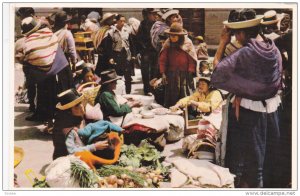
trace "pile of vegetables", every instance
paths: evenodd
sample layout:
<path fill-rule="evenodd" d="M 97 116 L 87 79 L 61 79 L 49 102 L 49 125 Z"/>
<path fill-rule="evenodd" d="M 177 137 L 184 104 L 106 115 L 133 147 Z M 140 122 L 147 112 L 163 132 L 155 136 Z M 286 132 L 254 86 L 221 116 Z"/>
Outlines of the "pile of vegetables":
<path fill-rule="evenodd" d="M 128 145 L 122 145 L 121 150 L 121 156 L 120 156 L 118 165 L 126 167 L 126 166 L 130 166 L 134 168 L 138 168 L 143 166 L 151 168 L 153 170 L 159 170 L 165 177 L 168 173 L 168 168 L 165 167 L 161 164 L 165 157 L 161 156 L 161 154 L 153 145 L 149 144 L 147 140 L 142 140 L 140 145 L 137 148 L 136 146 L 132 144 Z"/>
<path fill-rule="evenodd" d="M 160 152 L 156 150 L 156 148 L 145 140 L 143 140 L 139 147 L 132 145 L 123 145 L 121 149 L 121 155 L 118 162 L 114 165 L 104 165 L 96 170 L 90 169 L 82 165 L 83 161 L 75 161 L 71 162 L 71 177 L 76 181 L 78 181 L 80 187 L 87 188 L 97 188 L 95 187 L 104 188 L 150 188 L 159 187 L 160 182 L 165 181 L 169 181 L 169 168 L 163 166 L 162 163 L 165 157 L 162 157 Z"/>
<path fill-rule="evenodd" d="M 98 174 L 103 177 L 99 182 L 99 187 L 108 188 L 144 188 L 144 187 L 148 188 L 159 187 L 159 182 L 160 182 L 165 178 L 161 174 L 159 170 L 152 171 L 145 167 L 137 168 L 133 169 L 131 166 L 127 167 L 123 167 L 115 165 L 106 165 L 108 166 L 104 166 L 97 170 Z"/>

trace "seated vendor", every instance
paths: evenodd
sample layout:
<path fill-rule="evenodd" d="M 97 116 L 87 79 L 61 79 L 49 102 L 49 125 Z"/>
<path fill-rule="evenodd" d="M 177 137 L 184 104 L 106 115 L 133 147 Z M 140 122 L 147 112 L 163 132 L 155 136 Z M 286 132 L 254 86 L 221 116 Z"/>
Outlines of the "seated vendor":
<path fill-rule="evenodd" d="M 97 81 L 98 83 L 99 79 L 94 73 L 94 71 L 91 67 L 85 66 L 84 66 L 81 71 L 81 74 L 79 76 L 79 82 L 77 90 L 80 91 L 87 87 L 93 87 L 98 86 Z"/>
<path fill-rule="evenodd" d="M 110 120 L 108 116 L 116 117 L 120 117 L 124 116 L 132 111 L 131 108 L 141 106 L 141 103 L 138 101 L 130 100 L 125 103 L 121 104 L 119 104 L 115 93 L 114 90 L 116 90 L 117 80 L 118 80 L 122 77 L 117 76 L 115 69 L 111 69 L 106 71 L 101 72 L 101 87 L 99 91 L 95 100 L 95 104 L 100 102 L 102 113 L 103 111 L 103 116 L 105 120 Z"/>
<path fill-rule="evenodd" d="M 200 77 L 198 83 L 198 88 L 196 92 L 190 96 L 180 99 L 174 106 L 170 107 L 171 111 L 175 111 L 179 109 L 179 108 L 183 108 L 188 106 L 192 106 L 192 111 L 189 111 L 189 119 L 192 119 L 201 114 L 209 114 L 219 106 L 223 100 L 220 91 L 216 90 L 211 87 L 210 86 L 210 78 L 206 77 Z"/>
<path fill-rule="evenodd" d="M 99 138 L 106 134 L 107 131 L 115 131 L 119 132 L 122 130 L 120 127 L 113 124 L 107 121 L 102 120 L 83 126 L 84 122 L 84 117 L 85 111 L 83 105 L 82 106 L 83 95 L 78 93 L 75 89 L 70 89 L 63 92 L 58 95 L 58 100 L 59 102 L 56 107 L 59 109 L 54 125 L 54 129 L 55 131 L 53 136 L 54 150 L 54 159 L 58 157 L 63 156 L 77 152 L 84 151 L 88 151 L 99 154 L 103 154 L 104 159 L 109 156 L 107 151 L 111 151 L 108 148 L 110 147 L 108 141 L 106 140 L 99 141 L 98 137 Z M 62 155 L 63 151 L 61 144 L 63 145 L 63 140 L 64 142 L 67 153 Z"/>

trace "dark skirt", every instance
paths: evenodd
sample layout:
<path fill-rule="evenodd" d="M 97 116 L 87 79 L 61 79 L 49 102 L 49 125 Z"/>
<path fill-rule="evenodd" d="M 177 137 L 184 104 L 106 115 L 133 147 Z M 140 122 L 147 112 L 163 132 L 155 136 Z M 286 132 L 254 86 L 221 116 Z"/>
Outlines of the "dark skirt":
<path fill-rule="evenodd" d="M 179 100 L 179 99 L 183 98 L 192 94 L 194 89 L 193 80 L 193 74 L 188 72 L 176 71 L 172 72 L 168 72 L 166 73 L 167 79 L 168 84 L 166 86 L 165 93 L 164 106 L 168 108 L 169 107 L 175 105 Z"/>
<path fill-rule="evenodd" d="M 226 156 L 226 167 L 229 167 L 231 173 L 236 174 L 235 183 L 236 187 L 241 187 L 245 182 L 252 188 L 262 188 L 264 183 L 269 180 L 271 175 L 276 173 L 276 166 L 274 163 L 278 162 L 278 148 L 280 136 L 278 112 L 269 113 L 257 112 L 240 107 L 240 112 L 239 121 L 236 120 L 235 113 L 232 107 L 230 106 L 229 110 L 227 143 Z"/>

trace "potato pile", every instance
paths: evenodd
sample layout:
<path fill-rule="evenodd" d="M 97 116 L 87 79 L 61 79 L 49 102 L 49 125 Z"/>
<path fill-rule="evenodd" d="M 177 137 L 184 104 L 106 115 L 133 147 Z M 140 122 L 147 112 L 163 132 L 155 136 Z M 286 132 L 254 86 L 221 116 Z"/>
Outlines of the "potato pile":
<path fill-rule="evenodd" d="M 165 178 L 161 175 L 161 171 L 157 169 L 158 170 L 152 170 L 148 168 L 144 167 L 139 168 L 135 169 L 129 166 L 130 167 L 121 168 L 117 166 L 116 165 L 114 169 L 111 165 L 109 169 L 114 170 L 118 169 L 120 171 L 107 176 L 99 175 L 101 176 L 98 182 L 99 188 L 148 188 L 159 187 L 159 182 L 160 182 Z M 107 174 L 110 173 L 106 171 Z"/>

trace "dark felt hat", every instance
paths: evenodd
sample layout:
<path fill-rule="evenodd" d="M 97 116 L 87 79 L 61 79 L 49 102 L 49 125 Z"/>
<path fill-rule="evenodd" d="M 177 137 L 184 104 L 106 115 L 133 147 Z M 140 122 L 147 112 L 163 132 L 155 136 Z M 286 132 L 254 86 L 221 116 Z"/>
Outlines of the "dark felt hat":
<path fill-rule="evenodd" d="M 113 69 L 109 69 L 111 70 L 108 70 L 101 72 L 100 76 L 101 78 L 101 84 L 105 84 L 121 79 L 121 77 L 119 76 L 117 76 L 116 71 Z"/>
<path fill-rule="evenodd" d="M 83 95 L 79 93 L 74 89 L 69 89 L 65 91 L 59 94 L 58 93 L 57 99 L 58 97 L 58 102 L 60 102 L 56 105 L 56 109 L 57 108 L 61 110 L 65 110 L 69 109 L 78 104 L 82 102 L 83 98 Z"/>
<path fill-rule="evenodd" d="M 176 22 L 172 24 L 170 28 L 165 30 L 165 33 L 173 35 L 186 35 L 187 33 L 183 28 L 181 24 Z"/>
<path fill-rule="evenodd" d="M 55 15 L 55 19 L 54 21 L 56 24 L 66 22 L 68 22 L 72 19 L 68 18 L 68 17 L 66 12 L 64 11 L 58 11 Z"/>

